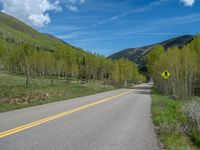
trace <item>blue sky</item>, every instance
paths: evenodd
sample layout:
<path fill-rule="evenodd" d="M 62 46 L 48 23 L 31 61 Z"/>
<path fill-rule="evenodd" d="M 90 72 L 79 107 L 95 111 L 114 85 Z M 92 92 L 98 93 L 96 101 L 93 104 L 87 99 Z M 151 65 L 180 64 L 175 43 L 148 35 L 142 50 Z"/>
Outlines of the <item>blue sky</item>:
<path fill-rule="evenodd" d="M 126 48 L 143 46 L 186 34 L 195 34 L 200 33 L 200 0 L 195 0 L 139 0 L 55 0 L 36 0 L 35 3 L 43 1 L 49 3 L 44 3 L 46 9 L 39 9 L 37 10 L 34 8 L 35 14 L 39 14 L 38 11 L 43 15 L 36 15 L 27 13 L 28 17 L 23 14 L 16 15 L 18 10 L 13 11 L 14 6 L 12 10 L 8 2 L 14 0 L 0 0 L 2 5 L 2 11 L 15 16 L 36 28 L 42 32 L 49 33 L 75 46 L 80 47 L 86 50 L 94 52 L 108 56 L 113 53 Z M 25 2 L 31 0 L 21 0 Z M 33 5 L 29 7 L 34 7 Z"/>

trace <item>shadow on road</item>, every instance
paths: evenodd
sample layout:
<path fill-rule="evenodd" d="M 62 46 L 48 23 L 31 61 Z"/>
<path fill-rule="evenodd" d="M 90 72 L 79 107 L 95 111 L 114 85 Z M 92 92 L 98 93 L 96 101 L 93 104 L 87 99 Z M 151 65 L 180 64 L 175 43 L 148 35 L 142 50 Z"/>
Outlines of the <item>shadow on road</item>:
<path fill-rule="evenodd" d="M 134 91 L 135 94 L 146 95 L 150 95 L 152 93 L 149 91 Z"/>
<path fill-rule="evenodd" d="M 131 88 L 132 89 L 145 90 L 150 90 L 151 88 L 151 86 L 137 86 L 139 87 L 136 86 Z"/>
<path fill-rule="evenodd" d="M 137 94 L 146 95 L 150 95 L 151 93 L 151 89 L 153 85 L 153 83 L 149 83 L 147 84 L 143 84 L 134 86 L 130 89 L 134 89 L 134 93 Z"/>

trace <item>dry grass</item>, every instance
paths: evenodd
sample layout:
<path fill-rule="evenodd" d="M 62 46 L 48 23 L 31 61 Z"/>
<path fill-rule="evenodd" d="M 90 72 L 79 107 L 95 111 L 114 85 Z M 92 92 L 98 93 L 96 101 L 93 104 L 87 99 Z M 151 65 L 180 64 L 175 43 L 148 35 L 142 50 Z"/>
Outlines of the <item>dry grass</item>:
<path fill-rule="evenodd" d="M 196 101 L 193 101 L 187 104 L 183 107 L 183 111 L 188 118 L 189 120 L 188 127 L 187 131 L 189 132 L 187 133 L 194 143 L 196 143 L 200 148 L 200 103 Z"/>
<path fill-rule="evenodd" d="M 86 84 L 82 84 L 76 81 L 72 81 L 71 83 L 67 83 L 66 80 L 63 80 L 55 79 L 53 85 L 51 85 L 51 78 L 39 77 L 34 77 L 30 78 L 30 82 L 28 87 L 25 85 L 26 77 L 21 75 L 2 73 L 0 73 L 0 112 L 2 112 L 10 110 L 17 109 L 30 106 L 42 104 L 63 100 L 89 95 L 106 91 L 112 90 L 113 86 L 101 85 L 95 82 L 93 82 Z"/>
<path fill-rule="evenodd" d="M 200 129 L 200 103 L 196 101 L 192 101 L 194 102 L 188 103 L 189 104 L 185 105 L 184 110 L 185 114 L 190 118 L 191 122 L 197 125 L 199 131 Z"/>

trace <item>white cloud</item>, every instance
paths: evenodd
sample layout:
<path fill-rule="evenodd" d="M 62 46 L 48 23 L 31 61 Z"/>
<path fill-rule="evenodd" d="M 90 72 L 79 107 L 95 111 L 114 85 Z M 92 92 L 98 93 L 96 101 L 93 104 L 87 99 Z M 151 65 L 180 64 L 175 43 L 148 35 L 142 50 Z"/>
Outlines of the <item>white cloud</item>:
<path fill-rule="evenodd" d="M 117 20 L 127 15 L 132 13 L 136 13 L 145 12 L 152 9 L 153 8 L 158 6 L 168 1 L 166 0 L 156 0 L 152 2 L 147 5 L 140 8 L 125 12 L 122 13 L 111 17 L 105 20 L 101 21 L 94 25 L 92 26 L 96 27 L 95 26 L 111 22 L 112 21 Z"/>
<path fill-rule="evenodd" d="M 78 7 L 79 5 L 85 3 L 85 0 L 68 0 L 67 3 L 66 8 L 71 11 L 76 12 L 78 12 L 79 8 Z"/>
<path fill-rule="evenodd" d="M 82 4 L 83 3 L 85 3 L 85 0 L 67 0 L 70 2 L 74 4 L 78 2 Z"/>
<path fill-rule="evenodd" d="M 34 27 L 39 28 L 40 28 L 48 24 L 51 20 L 49 16 L 48 11 L 49 11 L 53 10 L 58 12 L 61 11 L 62 11 L 62 9 L 58 0 L 54 1 L 54 3 L 49 2 L 49 0 L 0 0 L 3 6 L 3 12 L 8 14 L 14 16 L 19 19 Z"/>
<path fill-rule="evenodd" d="M 180 2 L 184 3 L 185 6 L 193 6 L 195 2 L 195 0 L 180 0 Z"/>
<path fill-rule="evenodd" d="M 76 6 L 72 5 L 66 5 L 67 8 L 72 11 L 77 12 L 78 10 L 78 8 Z"/>
<path fill-rule="evenodd" d="M 85 2 L 85 0 L 80 0 L 80 2 L 81 4 Z"/>
<path fill-rule="evenodd" d="M 78 0 L 68 0 L 68 3 L 75 4 L 77 1 Z"/>

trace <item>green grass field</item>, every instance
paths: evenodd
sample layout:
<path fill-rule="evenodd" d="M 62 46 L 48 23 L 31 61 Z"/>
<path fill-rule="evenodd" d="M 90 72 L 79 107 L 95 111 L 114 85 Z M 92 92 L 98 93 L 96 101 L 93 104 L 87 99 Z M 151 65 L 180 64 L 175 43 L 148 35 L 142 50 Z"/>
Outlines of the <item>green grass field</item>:
<path fill-rule="evenodd" d="M 72 98 L 84 96 L 111 90 L 113 89 L 113 87 L 105 85 L 100 85 L 96 82 L 94 82 L 82 84 L 76 81 L 70 81 L 72 82 L 68 84 L 66 80 L 62 80 L 54 79 L 53 85 L 51 85 L 51 79 L 49 78 L 40 77 L 30 78 L 30 81 L 28 86 L 29 87 L 25 86 L 26 77 L 21 75 L 10 74 L 4 73 L 0 73 L 0 112 L 2 112 L 21 108 L 31 106 L 43 104 L 57 101 L 70 99 Z"/>
<path fill-rule="evenodd" d="M 9 39 L 14 39 L 15 43 L 14 41 L 15 45 L 16 43 L 24 41 L 36 44 L 38 46 L 42 49 L 46 50 L 46 49 L 50 50 L 54 50 L 56 49 L 55 46 L 61 44 L 68 46 L 71 48 L 72 48 L 71 46 L 66 43 L 64 44 L 63 42 L 56 38 L 50 35 L 41 33 L 37 31 L 31 27 L 17 19 L 8 15 L 4 13 L 0 12 L 0 21 L 1 19 L 0 26 L 0 37 L 3 37 Z M 10 44 L 9 42 L 8 44 Z"/>
<path fill-rule="evenodd" d="M 153 90 L 152 97 L 152 112 L 154 125 L 156 126 L 156 129 L 162 143 L 163 143 L 164 149 L 169 150 L 195 150 L 200 149 L 199 144 L 198 138 L 200 138 L 200 134 L 199 136 L 198 133 L 192 133 L 192 129 L 198 130 L 195 126 L 191 125 L 193 124 L 188 116 L 184 113 L 184 109 L 186 105 L 187 105 L 192 102 L 185 101 L 173 100 L 166 96 L 160 93 L 155 90 Z"/>

